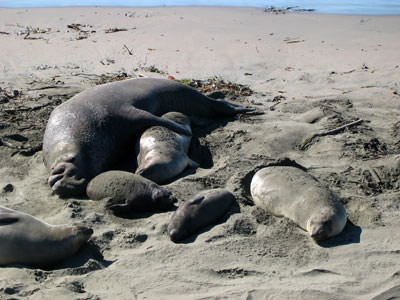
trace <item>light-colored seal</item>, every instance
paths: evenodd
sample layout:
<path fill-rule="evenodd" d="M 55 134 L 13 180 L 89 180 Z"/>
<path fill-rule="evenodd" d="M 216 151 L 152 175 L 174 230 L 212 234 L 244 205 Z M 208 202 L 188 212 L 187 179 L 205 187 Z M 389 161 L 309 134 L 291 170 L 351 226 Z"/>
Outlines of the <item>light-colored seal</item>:
<path fill-rule="evenodd" d="M 85 242 L 89 239 L 93 232 L 93 230 L 89 228 L 81 226 L 57 225 L 50 225 L 28 214 L 20 212 L 1 206 L 0 207 L 0 265 L 17 264 L 21 264 L 34 267 L 48 267 L 60 262 L 77 252 Z"/>
<path fill-rule="evenodd" d="M 168 190 L 145 178 L 139 175 L 123 171 L 107 171 L 97 176 L 90 181 L 87 187 L 87 194 L 90 199 L 97 200 L 108 198 L 106 207 L 111 210 L 116 214 L 121 215 L 131 214 L 137 212 L 163 210 L 170 209 L 177 200 Z"/>
<path fill-rule="evenodd" d="M 164 118 L 158 117 L 165 113 L 175 111 L 190 115 L 205 117 L 229 116 L 254 110 L 222 100 L 213 99 L 202 94 L 188 86 L 172 80 L 162 79 L 140 78 L 114 82 L 90 88 L 78 94 L 54 109 L 50 116 L 44 135 L 43 146 L 43 155 L 45 164 L 50 173 L 48 181 L 54 192 L 62 196 L 84 195 L 87 184 L 93 177 L 107 170 L 124 154 L 142 131 L 152 126 L 163 126 L 183 134 L 191 134 L 188 130 L 176 123 Z"/>
<path fill-rule="evenodd" d="M 328 189 L 324 187 L 313 177 L 299 168 L 287 166 L 272 166 L 259 170 L 252 179 L 250 188 L 251 194 L 255 204 L 276 216 L 283 216 L 289 218 L 306 231 L 316 240 L 323 240 L 339 234 L 343 229 L 346 223 L 347 219 L 345 208 Z"/>
<path fill-rule="evenodd" d="M 136 147 L 138 167 L 136 173 L 153 181 L 159 184 L 166 183 L 181 173 L 188 167 L 192 168 L 196 168 L 200 165 L 189 158 L 188 154 L 191 138 L 191 136 L 180 134 L 165 127 L 159 126 L 154 126 L 147 129 L 141 136 Z M 178 112 L 170 112 L 163 115 L 162 117 L 173 121 L 183 126 L 191 133 L 190 121 L 190 117 Z"/>
<path fill-rule="evenodd" d="M 195 233 L 201 229 L 218 221 L 223 216 L 226 214 L 232 205 L 235 199 L 234 195 L 225 189 L 214 189 L 202 191 L 183 204 L 176 210 L 172 216 L 167 229 L 169 235 L 172 241 L 176 242 L 182 240 Z"/>

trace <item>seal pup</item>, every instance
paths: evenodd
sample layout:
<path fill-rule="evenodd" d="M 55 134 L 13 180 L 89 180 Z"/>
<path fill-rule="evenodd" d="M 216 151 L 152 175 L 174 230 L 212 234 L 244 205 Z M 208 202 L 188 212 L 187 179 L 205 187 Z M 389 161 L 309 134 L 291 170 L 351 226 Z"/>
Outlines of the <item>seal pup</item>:
<path fill-rule="evenodd" d="M 53 110 L 48 121 L 43 140 L 43 154 L 44 162 L 50 174 L 48 182 L 54 192 L 63 197 L 84 195 L 88 182 L 97 175 L 109 169 L 124 152 L 141 132 L 151 126 L 164 126 L 179 133 L 190 134 L 187 129 L 172 121 L 158 116 L 171 111 L 175 111 L 190 115 L 205 117 L 232 116 L 236 114 L 253 111 L 253 108 L 248 108 L 219 99 L 213 99 L 202 94 L 189 86 L 167 79 L 140 78 L 114 82 L 90 88 L 76 95 Z"/>
<path fill-rule="evenodd" d="M 192 168 L 196 168 L 200 165 L 189 158 L 187 154 L 190 146 L 191 136 L 180 134 L 165 127 L 159 126 L 153 126 L 144 131 L 139 140 L 136 147 L 138 167 L 136 173 L 159 184 L 164 184 L 182 172 L 188 167 Z M 173 121 L 183 126 L 191 133 L 190 121 L 190 117 L 178 112 L 170 112 L 162 115 L 162 117 Z"/>
<path fill-rule="evenodd" d="M 82 226 L 56 225 L 50 225 L 28 214 L 24 213 L 0 206 L 0 265 L 17 264 L 21 264 L 34 267 L 48 267 L 60 262 L 76 253 L 81 247 L 90 237 L 93 233 L 92 229 Z"/>
<path fill-rule="evenodd" d="M 167 230 L 172 241 L 177 242 L 195 233 L 201 229 L 216 222 L 224 215 L 225 215 L 232 205 L 235 199 L 234 195 L 230 192 L 224 189 L 213 189 L 202 191 L 183 204 L 175 211 L 170 220 Z"/>
<path fill-rule="evenodd" d="M 336 198 L 333 193 L 321 185 L 316 179 L 299 168 L 287 166 L 270 166 L 257 171 L 251 181 L 250 189 L 251 195 L 256 205 L 279 217 L 283 216 L 288 218 L 295 222 L 300 227 L 309 232 L 310 236 L 316 240 L 322 240 L 327 239 L 340 233 L 343 229 L 346 223 L 347 219 L 345 208 Z"/>
<path fill-rule="evenodd" d="M 125 215 L 137 212 L 161 210 L 165 210 L 170 209 L 177 200 L 170 191 L 139 175 L 123 171 L 107 171 L 97 176 L 90 181 L 87 187 L 87 194 L 90 199 L 95 200 L 100 200 L 108 198 L 106 208 L 110 209 L 116 214 L 121 215 Z"/>

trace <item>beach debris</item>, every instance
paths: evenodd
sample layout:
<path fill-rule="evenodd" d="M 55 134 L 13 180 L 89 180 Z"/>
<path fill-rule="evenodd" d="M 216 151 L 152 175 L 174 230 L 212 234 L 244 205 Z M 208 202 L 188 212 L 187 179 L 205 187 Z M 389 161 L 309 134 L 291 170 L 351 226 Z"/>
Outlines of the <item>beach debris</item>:
<path fill-rule="evenodd" d="M 124 43 L 123 48 L 126 49 L 129 55 L 133 55 L 133 51 L 131 50 L 130 50 Z"/>
<path fill-rule="evenodd" d="M 124 28 L 109 28 L 105 30 L 105 33 L 113 33 L 123 31 L 128 31 L 128 29 Z"/>
<path fill-rule="evenodd" d="M 132 18 L 136 16 L 136 12 L 130 12 L 130 11 L 126 13 L 123 15 L 130 18 Z"/>
<path fill-rule="evenodd" d="M 168 79 L 173 80 L 175 80 L 175 77 L 171 75 L 170 76 L 169 74 Z"/>
<path fill-rule="evenodd" d="M 78 32 L 87 32 L 91 31 L 88 29 L 94 27 L 88 24 L 84 24 L 84 25 L 77 23 L 71 23 L 73 24 L 68 24 L 67 27 L 68 28 Z M 92 32 L 93 33 L 96 31 Z"/>
<path fill-rule="evenodd" d="M 10 100 L 18 98 L 22 95 L 22 92 L 21 92 L 17 90 L 13 90 L 12 93 L 10 93 L 0 87 L 0 104 L 3 103 L 8 103 L 9 101 Z"/>
<path fill-rule="evenodd" d="M 305 42 L 305 40 L 289 40 L 291 41 L 286 41 L 287 44 L 293 44 L 303 42 Z"/>
<path fill-rule="evenodd" d="M 153 48 L 147 48 L 148 51 L 155 51 L 157 49 Z"/>
<path fill-rule="evenodd" d="M 247 76 L 252 76 L 254 74 L 247 72 L 245 72 L 244 75 Z"/>
<path fill-rule="evenodd" d="M 89 38 L 87 37 L 89 36 L 85 33 L 79 33 L 79 34 L 76 38 L 76 40 L 81 40 Z"/>
<path fill-rule="evenodd" d="M 272 13 L 277 15 L 278 14 L 295 13 L 299 13 L 312 12 L 316 10 L 314 9 L 308 9 L 298 8 L 298 6 L 282 8 L 278 8 L 273 6 L 267 6 L 264 10 L 264 12 L 267 12 Z"/>
<path fill-rule="evenodd" d="M 204 80 L 188 79 L 176 80 L 197 89 L 203 93 L 211 93 L 217 91 L 223 91 L 224 94 L 232 99 L 234 99 L 240 96 L 250 96 L 255 92 L 246 85 L 234 83 L 229 81 L 225 81 L 219 78 L 215 77 Z"/>
<path fill-rule="evenodd" d="M 133 78 L 133 76 L 129 75 L 125 72 L 118 72 L 120 73 L 108 74 L 101 74 L 99 79 L 94 83 L 97 85 L 99 85 L 111 82 L 124 80 L 127 79 Z"/>
<path fill-rule="evenodd" d="M 283 69 L 286 71 L 294 71 L 295 69 L 295 68 L 288 66 Z"/>
<path fill-rule="evenodd" d="M 154 65 L 151 65 L 147 67 L 143 67 L 142 70 L 146 72 L 149 72 L 161 74 L 167 74 L 167 72 L 161 70 Z"/>
<path fill-rule="evenodd" d="M 2 31 L 0 31 L 0 34 L 6 35 L 10 35 L 10 33 Z"/>
<path fill-rule="evenodd" d="M 103 65 L 110 65 L 115 63 L 115 60 L 114 59 L 106 58 L 101 60 L 100 59 L 100 63 Z"/>
<path fill-rule="evenodd" d="M 315 138 L 330 135 L 336 134 L 350 127 L 355 126 L 360 124 L 365 120 L 359 119 L 352 122 L 343 125 L 328 131 L 317 133 L 307 138 L 300 144 L 298 148 L 303 151 L 307 149 Z"/>

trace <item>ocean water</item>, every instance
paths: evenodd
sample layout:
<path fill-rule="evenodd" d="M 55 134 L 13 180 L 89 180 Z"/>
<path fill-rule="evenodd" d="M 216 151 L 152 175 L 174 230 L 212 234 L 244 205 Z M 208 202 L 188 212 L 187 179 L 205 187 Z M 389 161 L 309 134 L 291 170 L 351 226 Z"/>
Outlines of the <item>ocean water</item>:
<path fill-rule="evenodd" d="M 315 13 L 342 14 L 356 14 L 379 15 L 384 15 L 389 14 L 400 15 L 400 0 L 263 0 L 265 1 L 255 0 L 244 1 L 242 0 L 213 0 L 209 1 L 199 0 L 110 0 L 60 0 L 56 1 L 52 0 L 0 0 L 0 7 L 20 8 L 31 7 L 54 7 L 77 6 L 228 6 L 251 7 L 256 7 L 263 8 L 272 6 L 278 8 L 297 7 L 303 9 L 315 9 Z"/>

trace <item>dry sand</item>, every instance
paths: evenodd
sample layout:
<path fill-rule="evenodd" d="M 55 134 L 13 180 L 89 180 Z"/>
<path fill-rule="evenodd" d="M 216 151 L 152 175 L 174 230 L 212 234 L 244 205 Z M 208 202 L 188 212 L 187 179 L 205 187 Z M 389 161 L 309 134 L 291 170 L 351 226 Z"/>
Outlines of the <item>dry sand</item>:
<path fill-rule="evenodd" d="M 400 294 L 400 212 L 399 208 L 400 140 L 400 16 L 345 16 L 302 14 L 273 15 L 257 9 L 235 8 L 193 8 L 92 8 L 0 9 L 0 138 L 0 204 L 29 213 L 51 223 L 84 223 L 93 227 L 95 232 L 89 244 L 76 255 L 52 271 L 13 266 L 0 268 L 0 299 L 373 299 L 389 299 Z M 167 186 L 182 203 L 201 189 L 225 187 L 235 193 L 238 203 L 223 221 L 181 244 L 172 244 L 165 231 L 172 212 L 144 214 L 131 219 L 118 218 L 105 211 L 101 202 L 77 199 L 60 199 L 50 192 L 40 150 L 44 128 L 49 114 L 55 106 L 83 89 L 116 73 L 125 73 L 132 77 L 145 76 L 205 79 L 217 76 L 223 80 L 247 85 L 256 92 L 248 97 L 240 96 L 232 101 L 256 107 L 262 114 L 210 122 L 208 126 L 194 128 L 195 139 L 212 158 L 203 155 L 202 167 Z M 252 205 L 248 190 L 252 174 L 261 166 L 284 161 L 286 157 L 307 168 L 309 172 L 336 193 L 347 209 L 349 222 L 341 235 L 321 245 L 316 244 L 297 226 L 286 219 L 274 217 Z M 311 137 L 359 119 L 364 120 L 359 124 L 328 135 Z M 127 30 L 108 33 L 104 31 L 115 28 Z"/>

